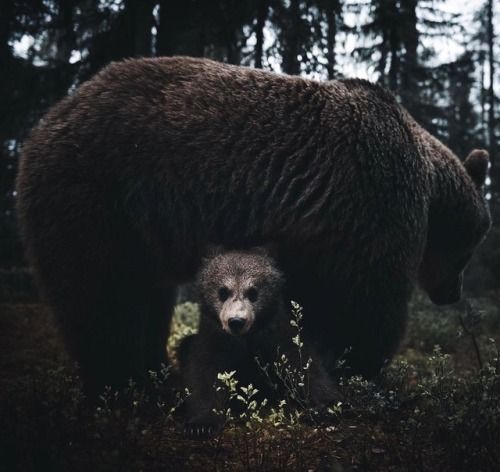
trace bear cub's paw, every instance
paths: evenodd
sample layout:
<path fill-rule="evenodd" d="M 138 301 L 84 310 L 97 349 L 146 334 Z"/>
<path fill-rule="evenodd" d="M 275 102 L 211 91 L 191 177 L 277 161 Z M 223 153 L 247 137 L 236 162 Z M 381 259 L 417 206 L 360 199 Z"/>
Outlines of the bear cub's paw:
<path fill-rule="evenodd" d="M 184 425 L 182 433 L 186 439 L 199 440 L 203 440 L 210 439 L 218 435 L 222 431 L 224 423 L 222 417 L 214 413 L 209 413 L 202 416 L 188 420 Z"/>

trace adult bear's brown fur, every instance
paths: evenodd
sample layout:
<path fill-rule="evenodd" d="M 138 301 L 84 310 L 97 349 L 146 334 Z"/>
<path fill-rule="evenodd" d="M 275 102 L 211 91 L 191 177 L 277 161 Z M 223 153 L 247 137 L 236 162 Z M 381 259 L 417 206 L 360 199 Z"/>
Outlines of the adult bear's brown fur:
<path fill-rule="evenodd" d="M 353 372 L 373 375 L 394 352 L 403 333 L 410 291 L 418 279 L 436 302 L 453 302 L 459 295 L 459 275 L 472 252 L 489 227 L 489 215 L 480 190 L 488 161 L 486 153 L 477 150 L 463 166 L 449 150 L 419 127 L 387 91 L 362 80 L 348 80 L 323 83 L 197 59 L 179 57 L 125 61 L 112 64 L 53 108 L 33 131 L 24 148 L 17 185 L 19 215 L 27 249 L 42 291 L 54 309 L 89 390 L 108 384 L 118 385 L 130 375 L 139 377 L 165 359 L 165 345 L 175 285 L 192 279 L 208 244 L 242 247 L 274 242 L 293 297 L 305 307 L 304 327 L 331 366 L 338 355 L 351 346 L 348 360 Z"/>

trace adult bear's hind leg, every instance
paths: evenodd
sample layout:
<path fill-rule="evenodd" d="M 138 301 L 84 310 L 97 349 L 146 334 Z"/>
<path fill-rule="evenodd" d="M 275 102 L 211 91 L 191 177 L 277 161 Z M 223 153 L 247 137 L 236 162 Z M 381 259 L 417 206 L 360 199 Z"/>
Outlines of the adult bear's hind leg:
<path fill-rule="evenodd" d="M 158 299 L 153 289 L 156 278 L 155 254 L 150 254 L 145 242 L 121 213 L 94 189 L 76 184 L 55 195 L 58 199 L 49 205 L 28 195 L 22 201 L 24 232 L 29 254 L 44 296 L 53 309 L 69 350 L 79 365 L 86 393 L 95 398 L 107 384 L 116 390 L 127 384 L 129 377 L 144 384 L 149 369 L 156 369 L 166 360 L 165 345 L 173 300 L 173 290 L 168 290 Z"/>
<path fill-rule="evenodd" d="M 126 386 L 130 378 L 141 386 L 147 385 L 149 370 L 158 371 L 163 364 L 167 364 L 166 345 L 172 305 L 167 303 L 174 296 L 166 294 L 144 297 L 144 293 L 129 295 L 126 290 L 113 289 L 104 300 L 97 300 L 80 307 L 73 304 L 67 305 L 59 317 L 60 325 L 69 349 L 79 366 L 86 394 L 91 397 L 97 397 L 107 385 L 118 390 Z M 68 322 L 68 314 L 72 315 Z"/>

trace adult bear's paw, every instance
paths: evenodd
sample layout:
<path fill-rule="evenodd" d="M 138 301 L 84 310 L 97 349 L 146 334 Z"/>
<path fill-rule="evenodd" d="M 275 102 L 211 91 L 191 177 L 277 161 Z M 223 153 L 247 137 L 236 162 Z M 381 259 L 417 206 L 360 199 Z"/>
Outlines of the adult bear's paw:
<path fill-rule="evenodd" d="M 182 433 L 186 439 L 200 440 L 204 440 L 212 438 L 221 432 L 223 428 L 223 418 L 215 413 L 211 413 L 211 414 L 189 420 L 185 424 Z"/>

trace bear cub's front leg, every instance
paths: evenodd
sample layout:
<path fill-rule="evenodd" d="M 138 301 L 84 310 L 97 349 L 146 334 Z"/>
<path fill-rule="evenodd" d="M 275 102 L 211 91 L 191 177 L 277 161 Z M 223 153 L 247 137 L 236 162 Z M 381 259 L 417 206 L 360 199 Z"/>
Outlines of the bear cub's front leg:
<path fill-rule="evenodd" d="M 184 387 L 188 389 L 189 395 L 185 403 L 186 420 L 183 431 L 186 437 L 196 439 L 204 439 L 220 432 L 225 421 L 224 415 L 220 413 L 227 408 L 229 400 L 227 393 L 224 389 L 217 390 L 216 382 L 218 372 L 229 372 L 238 368 L 238 360 L 241 356 L 241 350 L 236 339 L 232 340 L 214 330 L 214 326 L 207 325 L 207 320 L 202 316 L 200 323 L 199 333 L 184 338 L 178 350 L 178 355 Z"/>

